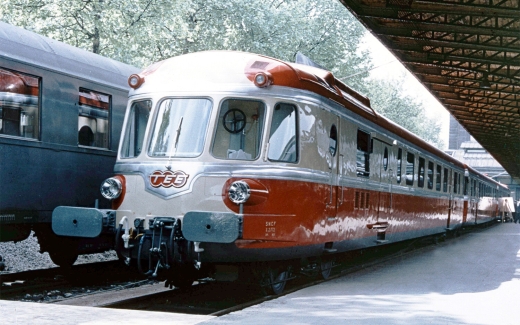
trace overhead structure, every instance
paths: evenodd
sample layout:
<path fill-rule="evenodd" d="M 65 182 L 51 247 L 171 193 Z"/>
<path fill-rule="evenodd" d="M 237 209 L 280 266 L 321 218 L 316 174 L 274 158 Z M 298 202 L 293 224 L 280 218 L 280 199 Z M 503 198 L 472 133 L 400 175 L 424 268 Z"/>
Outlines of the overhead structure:
<path fill-rule="evenodd" d="M 403 0 L 340 0 L 417 78 L 444 106 L 473 137 L 501 164 L 517 183 L 520 182 L 520 0 L 435 0 L 425 1 Z"/>

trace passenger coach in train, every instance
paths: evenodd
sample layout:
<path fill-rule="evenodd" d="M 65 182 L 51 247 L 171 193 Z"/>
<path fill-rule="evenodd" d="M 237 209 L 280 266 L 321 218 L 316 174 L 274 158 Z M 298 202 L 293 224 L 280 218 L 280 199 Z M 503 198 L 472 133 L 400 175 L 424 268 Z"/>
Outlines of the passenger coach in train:
<path fill-rule="evenodd" d="M 120 257 L 130 263 L 135 261 L 141 272 L 168 279 L 168 283 L 177 286 L 188 286 L 197 278 L 212 276 L 218 279 L 221 271 L 251 272 L 261 284 L 275 293 L 280 293 L 291 273 L 317 271 L 325 277 L 329 274 L 334 254 L 346 251 L 459 230 L 463 225 L 493 217 L 474 207 L 484 195 L 490 197 L 490 211 L 495 208 L 501 185 L 471 169 L 378 114 L 370 107 L 370 102 L 322 69 L 248 53 L 214 51 L 189 54 L 162 61 L 129 78 L 131 90 L 114 177 L 109 178 L 100 186 L 104 196 L 113 200 L 112 210 L 59 207 L 53 212 L 53 229 L 58 235 L 96 242 L 98 235 L 114 227 L 114 246 Z M 466 216 L 468 208 L 479 212 L 476 218 Z M 473 186 L 468 195 L 468 178 Z"/>
<path fill-rule="evenodd" d="M 94 207 L 99 200 L 98 207 L 109 207 L 110 203 L 101 197 L 98 184 L 112 174 L 129 88 L 127 81 L 129 75 L 138 71 L 138 69 L 4 23 L 0 22 L 0 122 L 0 242 L 25 240 L 33 229 L 39 240 L 41 251 L 48 251 L 55 264 L 69 264 L 74 261 L 73 254 L 67 253 L 66 239 L 56 237 L 51 228 L 52 211 L 59 205 L 88 206 Z"/>

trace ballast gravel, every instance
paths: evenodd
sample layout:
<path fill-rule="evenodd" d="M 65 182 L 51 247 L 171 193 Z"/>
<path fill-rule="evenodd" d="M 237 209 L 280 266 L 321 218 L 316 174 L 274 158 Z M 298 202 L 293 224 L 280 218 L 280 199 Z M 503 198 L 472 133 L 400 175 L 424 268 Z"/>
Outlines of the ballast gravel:
<path fill-rule="evenodd" d="M 18 242 L 0 242 L 0 256 L 2 256 L 5 266 L 5 270 L 0 272 L 0 274 L 21 272 L 24 271 L 39 269 L 45 269 L 57 266 L 51 260 L 47 252 L 42 254 L 38 252 L 40 248 L 36 237 L 34 237 L 32 232 L 31 235 L 25 240 Z M 82 255 L 79 256 L 75 264 L 80 264 L 116 260 L 117 256 L 113 250 L 105 253 Z"/>

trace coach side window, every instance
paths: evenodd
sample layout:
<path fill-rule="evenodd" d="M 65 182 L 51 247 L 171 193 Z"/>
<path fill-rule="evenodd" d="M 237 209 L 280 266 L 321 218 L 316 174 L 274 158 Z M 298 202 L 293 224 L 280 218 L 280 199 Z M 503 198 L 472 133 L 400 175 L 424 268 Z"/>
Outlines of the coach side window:
<path fill-rule="evenodd" d="M 436 167 L 436 191 L 440 191 L 441 189 L 441 182 L 442 166 L 438 165 Z"/>
<path fill-rule="evenodd" d="M 126 125 L 124 131 L 124 139 L 122 145 L 120 154 L 122 158 L 135 158 L 141 153 L 143 146 L 144 134 L 148 121 L 152 104 L 151 100 L 141 100 L 133 102 L 128 114 Z"/>
<path fill-rule="evenodd" d="M 458 192 L 459 194 L 459 173 L 456 172 L 452 175 L 454 175 L 453 186 L 453 193 L 457 194 Z"/>
<path fill-rule="evenodd" d="M 427 185 L 428 189 L 433 189 L 434 169 L 433 171 L 434 167 L 434 166 L 433 162 L 429 161 L 428 163 L 427 178 Z"/>
<path fill-rule="evenodd" d="M 446 168 L 444 168 L 443 183 L 443 192 L 447 192 L 448 190 L 448 169 Z"/>
<path fill-rule="evenodd" d="M 425 159 L 421 157 L 419 157 L 419 169 L 418 173 L 419 175 L 418 182 L 418 186 L 422 188 L 424 187 L 425 171 Z"/>
<path fill-rule="evenodd" d="M 356 169 L 357 171 L 357 176 L 368 177 L 370 173 L 370 162 L 369 164 L 370 156 L 370 146 L 371 142 L 369 133 L 358 130 L 357 135 L 357 151 L 356 155 L 357 159 L 356 163 L 357 165 Z"/>
<path fill-rule="evenodd" d="M 415 155 L 413 154 L 408 152 L 407 154 L 406 169 L 406 185 L 413 185 L 414 181 L 414 173 Z"/>
<path fill-rule="evenodd" d="M 401 182 L 402 160 L 402 149 L 400 148 L 398 149 L 397 162 L 397 171 L 396 180 L 399 185 Z"/>
<path fill-rule="evenodd" d="M 0 134 L 35 139 L 39 138 L 39 78 L 31 76 L 21 73 L 0 68 Z"/>
<path fill-rule="evenodd" d="M 79 98 L 78 137 L 78 145 L 109 149 L 109 119 L 111 100 L 111 96 L 109 95 L 83 88 L 79 88 Z"/>

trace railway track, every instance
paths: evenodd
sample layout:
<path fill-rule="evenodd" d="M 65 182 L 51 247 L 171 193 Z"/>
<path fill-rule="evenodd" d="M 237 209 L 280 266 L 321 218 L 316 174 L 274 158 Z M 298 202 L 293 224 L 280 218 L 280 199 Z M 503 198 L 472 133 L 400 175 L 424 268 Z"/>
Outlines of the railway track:
<path fill-rule="evenodd" d="M 119 261 L 110 261 L 76 265 L 68 269 L 63 269 L 59 267 L 4 274 L 0 274 L 0 299 L 11 300 L 50 301 L 62 299 L 88 293 L 104 290 L 123 285 L 128 285 L 132 283 L 139 283 L 143 277 L 136 272 L 124 266 Z"/>
<path fill-rule="evenodd" d="M 53 299 L 41 300 L 47 303 L 138 310 L 169 312 L 219 316 L 273 299 L 279 296 L 266 296 L 254 285 L 231 282 L 215 282 L 209 279 L 195 283 L 192 287 L 182 290 L 165 288 L 164 284 L 155 281 L 143 280 L 141 275 L 136 273 L 116 262 L 105 262 L 74 266 L 67 275 L 63 275 L 59 268 L 2 275 L 1 299 L 23 300 L 27 292 L 40 292 L 40 296 L 51 291 L 74 292 L 75 288 L 81 287 L 83 290 L 68 297 L 62 296 Z M 452 239 L 448 239 L 444 244 L 444 237 L 430 237 L 373 248 L 345 253 L 337 261 L 330 277 L 326 280 L 310 277 L 299 276 L 287 284 L 284 294 L 288 294 L 329 280 L 372 267 L 388 263 L 433 249 L 440 249 Z M 40 284 L 26 282 L 9 286 L 3 286 L 8 280 L 32 278 L 41 279 Z M 490 223 L 479 228 L 485 228 L 495 223 Z M 473 228 L 472 232 L 482 230 Z M 4 297 L 4 291 L 8 297 Z"/>

